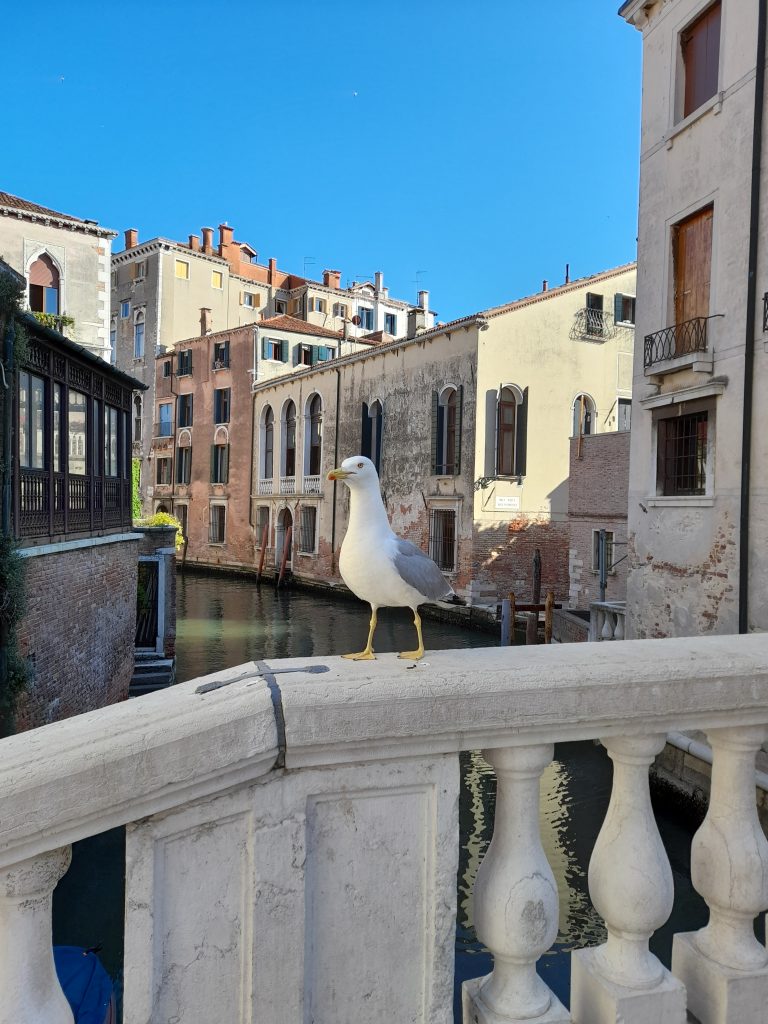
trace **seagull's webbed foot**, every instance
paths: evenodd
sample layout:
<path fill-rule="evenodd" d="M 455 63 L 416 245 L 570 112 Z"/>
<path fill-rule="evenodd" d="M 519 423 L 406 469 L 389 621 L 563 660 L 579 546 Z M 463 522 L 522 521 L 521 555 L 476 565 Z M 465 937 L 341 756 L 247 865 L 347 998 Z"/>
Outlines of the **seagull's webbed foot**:
<path fill-rule="evenodd" d="M 417 631 L 418 647 L 415 651 L 402 652 L 398 655 L 400 659 L 409 660 L 420 660 L 423 656 L 425 651 L 423 643 L 421 624 L 421 620 L 418 611 L 414 610 L 414 624 Z"/>
<path fill-rule="evenodd" d="M 377 609 L 372 607 L 371 617 L 369 627 L 369 632 L 366 647 L 362 652 L 342 655 L 344 658 L 357 661 L 360 660 L 376 660 L 375 654 L 372 645 L 373 637 L 377 622 Z"/>

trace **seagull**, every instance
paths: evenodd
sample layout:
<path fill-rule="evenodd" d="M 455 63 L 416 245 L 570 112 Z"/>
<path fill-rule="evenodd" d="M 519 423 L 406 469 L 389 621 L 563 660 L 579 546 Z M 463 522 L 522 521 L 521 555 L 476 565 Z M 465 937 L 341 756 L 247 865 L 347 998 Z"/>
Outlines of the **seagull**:
<path fill-rule="evenodd" d="M 339 566 L 343 581 L 357 597 L 371 605 L 371 615 L 367 644 L 362 652 L 343 655 L 354 660 L 376 660 L 372 644 L 377 621 L 377 612 L 379 607 L 409 607 L 413 611 L 418 640 L 417 650 L 400 653 L 399 658 L 417 660 L 422 658 L 424 651 L 421 622 L 417 607 L 427 601 L 449 600 L 456 597 L 436 563 L 414 544 L 397 536 L 391 529 L 381 496 L 378 474 L 372 461 L 360 454 L 343 460 L 341 466 L 328 472 L 328 480 L 342 480 L 350 491 L 350 516 L 348 528 L 341 548 Z"/>

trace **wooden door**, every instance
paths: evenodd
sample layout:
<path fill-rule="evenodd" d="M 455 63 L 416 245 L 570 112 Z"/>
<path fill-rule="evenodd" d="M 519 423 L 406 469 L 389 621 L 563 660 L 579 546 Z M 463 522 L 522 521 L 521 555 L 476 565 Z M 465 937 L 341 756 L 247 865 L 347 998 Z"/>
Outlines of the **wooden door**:
<path fill-rule="evenodd" d="M 713 211 L 711 206 L 694 214 L 675 226 L 673 240 L 674 281 L 675 323 L 680 324 L 697 317 L 709 316 L 709 299 L 710 285 Z"/>

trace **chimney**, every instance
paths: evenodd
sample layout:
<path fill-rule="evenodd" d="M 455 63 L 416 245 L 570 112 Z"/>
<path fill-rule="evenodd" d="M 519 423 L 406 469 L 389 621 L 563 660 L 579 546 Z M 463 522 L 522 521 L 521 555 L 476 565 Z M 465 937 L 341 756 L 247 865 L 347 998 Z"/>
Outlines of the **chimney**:
<path fill-rule="evenodd" d="M 383 272 L 380 271 L 376 271 L 374 281 L 375 279 L 375 290 L 378 295 L 381 295 L 383 291 Z"/>
<path fill-rule="evenodd" d="M 548 280 L 544 279 L 542 283 L 542 292 L 546 292 L 548 289 Z"/>
<path fill-rule="evenodd" d="M 429 307 L 429 290 L 420 290 L 418 293 L 418 307 L 426 312 L 428 312 Z"/>
<path fill-rule="evenodd" d="M 233 242 L 234 229 L 225 223 L 219 225 L 219 255 L 223 255 L 224 249 Z"/>
<path fill-rule="evenodd" d="M 570 282 L 570 267 L 569 263 L 566 263 L 565 268 L 565 284 L 569 284 Z"/>
<path fill-rule="evenodd" d="M 199 236 L 195 234 L 196 235 L 189 235 L 189 246 L 190 250 L 195 251 L 200 251 L 200 243 Z"/>
<path fill-rule="evenodd" d="M 138 246 L 138 229 L 132 228 L 124 231 L 125 239 L 125 250 Z"/>
<path fill-rule="evenodd" d="M 274 284 L 274 279 L 276 275 L 277 271 L 277 262 L 275 258 L 269 258 L 269 283 Z"/>
<path fill-rule="evenodd" d="M 337 289 L 341 289 L 341 272 L 338 270 L 324 270 L 323 275 L 323 284 L 327 287 Z"/>
<path fill-rule="evenodd" d="M 420 305 L 409 310 L 407 316 L 407 327 L 406 338 L 410 340 L 416 337 L 416 335 L 426 328 L 426 321 L 425 308 Z M 420 293 L 420 298 L 428 293 Z"/>
<path fill-rule="evenodd" d="M 200 314 L 200 319 L 201 335 L 205 335 L 210 333 L 212 329 L 212 314 L 210 308 L 201 307 Z"/>
<path fill-rule="evenodd" d="M 213 228 L 207 227 L 202 227 L 203 251 L 206 254 L 212 254 L 213 250 Z"/>

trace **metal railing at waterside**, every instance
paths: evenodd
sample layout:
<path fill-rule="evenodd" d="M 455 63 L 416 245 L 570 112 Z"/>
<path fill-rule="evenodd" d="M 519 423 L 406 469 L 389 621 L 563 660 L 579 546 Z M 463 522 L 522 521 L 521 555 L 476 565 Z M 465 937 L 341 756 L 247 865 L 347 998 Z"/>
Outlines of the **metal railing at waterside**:
<path fill-rule="evenodd" d="M 754 919 L 768 908 L 768 847 L 755 806 L 755 757 L 768 737 L 768 634 L 433 652 L 416 664 L 386 654 L 364 664 L 336 657 L 247 664 L 0 741 L 0 940 L 6 953 L 0 960 L 3 1021 L 73 1022 L 51 961 L 51 893 L 70 862 L 70 843 L 126 824 L 124 998 L 126 1021 L 236 1021 L 258 992 L 259 1019 L 291 1024 L 314 1021 L 447 1021 L 452 1019 L 460 751 L 482 750 L 498 779 L 493 840 L 477 873 L 472 910 L 478 939 L 495 957 L 491 975 L 464 982 L 464 1021 L 686 1021 L 686 1014 L 720 1024 L 764 1024 L 768 954 L 753 932 Z M 594 915 L 605 922 L 607 943 L 571 951 L 570 1014 L 535 970 L 558 936 L 559 895 L 539 827 L 539 777 L 550 768 L 556 742 L 600 739 L 614 764 L 610 805 L 590 856 L 589 889 Z M 709 923 L 697 931 L 674 935 L 670 971 L 649 951 L 649 938 L 669 918 L 674 898 L 673 876 L 650 801 L 648 770 L 670 731 L 705 731 L 713 755 L 710 808 L 690 847 L 692 878 L 709 909 Z M 714 1017 L 712 992 L 726 992 Z"/>
<path fill-rule="evenodd" d="M 644 367 L 649 367 L 657 363 L 693 353 L 707 351 L 707 323 L 712 317 L 698 317 L 665 328 L 644 337 Z"/>

